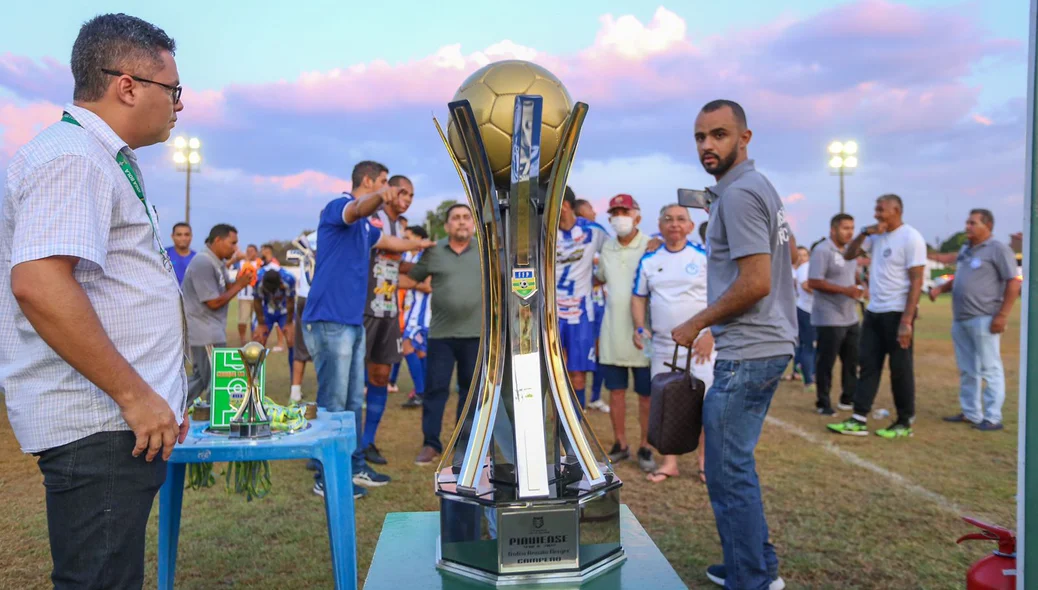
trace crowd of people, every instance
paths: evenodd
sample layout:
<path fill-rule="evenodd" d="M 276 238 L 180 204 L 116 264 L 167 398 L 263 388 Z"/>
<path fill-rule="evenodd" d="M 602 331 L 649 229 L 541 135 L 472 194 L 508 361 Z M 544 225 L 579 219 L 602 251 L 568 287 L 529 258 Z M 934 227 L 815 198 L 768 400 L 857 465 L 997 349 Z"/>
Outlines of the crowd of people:
<path fill-rule="evenodd" d="M 16 152 L 8 169 L 0 239 L 0 361 L 9 418 L 23 452 L 35 455 L 44 480 L 55 587 L 142 587 L 146 523 L 174 445 L 186 439 L 189 405 L 209 387 L 209 347 L 226 346 L 229 303 L 238 300 L 238 343 L 278 335 L 292 368 L 291 400 L 301 400 L 305 363 L 315 364 L 318 405 L 330 411 L 353 411 L 361 438 L 351 462 L 357 497 L 392 480 L 371 466 L 389 463 L 375 443 L 397 366 L 406 361 L 415 385 L 404 406 L 421 409 L 421 440 L 414 463 L 429 466 L 442 454 L 441 430 L 453 374 L 457 374 L 457 421 L 472 382 L 480 343 L 481 271 L 469 206 L 453 204 L 442 219 L 447 238 L 433 242 L 424 228 L 405 223 L 415 188 L 410 180 L 373 161 L 359 162 L 352 171 L 352 189 L 323 206 L 316 231 L 296 239 L 315 258 L 298 279 L 279 264 L 270 245 L 239 247 L 237 228 L 223 223 L 211 228 L 200 253 L 191 251 L 191 226 L 175 224 L 170 249 L 163 249 L 156 212 L 147 198 L 134 149 L 166 141 L 183 106 L 172 38 L 150 23 L 124 15 L 102 15 L 84 24 L 73 47 L 74 95 L 61 118 Z M 798 248 L 779 195 L 747 154 L 752 135 L 742 106 L 720 99 L 703 106 L 696 119 L 694 136 L 702 166 L 718 183 L 709 189 L 699 242 L 687 208 L 669 203 L 657 212 L 658 234 L 643 234 L 641 206 L 629 193 L 613 196 L 607 210 L 611 232 L 596 222 L 593 208 L 566 187 L 556 255 L 559 329 L 569 377 L 581 406 L 611 414 L 614 439 L 608 458 L 615 463 L 632 458 L 625 420 L 628 388 L 637 395 L 641 431 L 634 457 L 654 485 L 678 476 L 677 457 L 655 458 L 646 438 L 652 380 L 674 356 L 707 385 L 697 474 L 709 492 L 725 561 L 707 569 L 708 578 L 729 588 L 784 588 L 764 512 L 754 453 L 773 395 L 792 360 L 806 387 L 815 388 L 818 413 L 853 412 L 828 428 L 840 434 L 865 436 L 884 361 L 888 357 L 897 416 L 874 434 L 891 440 L 911 436 L 915 414 L 913 344 L 927 248 L 921 234 L 903 221 L 904 202 L 892 193 L 876 199 L 875 222 L 855 234 L 853 217 L 834 215 L 829 237 L 810 248 Z M 971 210 L 954 280 L 930 290 L 931 299 L 951 290 L 962 412 L 946 419 L 990 432 L 1002 428 L 1001 408 L 1005 395 L 998 340 L 1020 288 L 1011 251 L 991 236 L 995 218 L 986 209 Z M 830 400 L 836 358 L 842 362 L 841 394 L 834 410 Z M 323 495 L 322 467 L 317 463 L 314 492 Z M 867 282 L 857 270 L 863 254 L 869 261 Z M 586 401 L 587 374 L 593 374 L 590 401 Z"/>

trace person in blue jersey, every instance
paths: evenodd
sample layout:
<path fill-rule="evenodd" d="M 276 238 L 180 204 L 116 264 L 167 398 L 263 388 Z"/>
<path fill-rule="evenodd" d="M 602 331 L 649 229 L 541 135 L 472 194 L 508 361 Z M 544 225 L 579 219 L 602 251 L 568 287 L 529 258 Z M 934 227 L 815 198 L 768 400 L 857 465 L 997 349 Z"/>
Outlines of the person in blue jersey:
<path fill-rule="evenodd" d="M 178 283 L 182 284 L 186 270 L 191 261 L 198 254 L 190 248 L 193 236 L 191 225 L 183 222 L 180 222 L 175 224 L 172 230 L 172 236 L 173 246 L 167 247 L 166 251 L 172 264 Z"/>
<path fill-rule="evenodd" d="M 276 328 L 280 331 L 279 340 L 287 345 L 290 371 L 294 361 L 294 349 L 293 344 L 295 311 L 296 279 L 291 273 L 282 268 L 271 268 L 267 270 L 261 269 L 257 277 L 257 285 L 253 306 L 258 325 L 254 333 L 254 339 L 265 345 L 271 331 Z"/>
<path fill-rule="evenodd" d="M 318 228 L 321 246 L 318 251 L 307 304 L 303 314 L 303 336 L 314 363 L 318 382 L 317 404 L 329 411 L 353 411 L 357 423 L 357 431 L 362 433 L 365 345 L 364 308 L 367 295 L 369 265 L 372 248 L 400 252 L 430 247 L 433 242 L 409 240 L 385 235 L 366 220 L 387 203 L 401 199 L 401 189 L 387 184 L 388 169 L 380 163 L 365 160 L 354 167 L 352 175 L 352 191 L 330 201 L 321 212 Z M 352 457 L 353 484 L 363 487 L 377 487 L 390 483 L 390 478 L 373 470 L 366 462 L 363 449 L 358 446 Z M 323 496 L 324 490 L 322 474 L 319 469 L 313 493 Z"/>
<path fill-rule="evenodd" d="M 635 347 L 643 350 L 645 334 L 651 338 L 651 377 L 671 370 L 664 365 L 674 358 L 676 344 L 670 332 L 691 315 L 707 308 L 707 253 L 702 245 L 691 242 L 688 238 L 694 227 L 687 210 L 676 203 L 663 206 L 659 216 L 659 228 L 664 240 L 664 246 L 641 257 L 635 276 L 631 302 L 634 330 L 632 338 Z M 703 329 L 700 336 L 691 348 L 693 354 L 692 375 L 703 381 L 707 390 L 713 385 L 714 342 L 709 329 Z M 661 465 L 652 469 L 645 468 L 653 464 L 650 450 L 643 447 L 638 450 L 639 465 L 651 472 L 648 479 L 654 483 L 659 483 L 678 475 L 677 455 L 664 455 Z M 701 434 L 698 456 L 700 481 L 706 482 L 705 467 L 704 440 Z M 687 361 L 688 348 L 679 348 L 677 355 L 677 366 L 683 367 Z M 651 317 L 651 327 L 647 322 L 647 315 Z"/>
<path fill-rule="evenodd" d="M 428 338 L 431 315 L 430 311 L 431 301 L 431 276 L 413 289 L 406 290 L 404 305 L 405 326 L 404 327 L 402 349 L 414 387 L 407 400 L 401 404 L 403 408 L 421 408 L 425 387 L 426 360 L 428 348 Z M 428 239 L 428 234 L 422 226 L 410 226 L 405 232 L 405 237 L 412 239 Z M 404 262 L 417 263 L 422 256 L 422 252 L 404 253 Z"/>
<path fill-rule="evenodd" d="M 594 314 L 594 331 L 596 346 L 596 360 L 599 353 L 599 340 L 605 313 L 606 297 L 606 286 L 596 282 L 593 286 L 591 295 Z M 601 398 L 601 394 L 604 378 L 602 367 L 598 364 L 593 374 L 593 378 L 589 401 L 586 407 L 609 414 L 610 408 L 607 402 Z M 577 199 L 575 210 L 577 216 L 592 222 L 596 222 L 596 213 L 591 203 L 583 199 Z M 599 264 L 599 258 L 596 253 L 593 265 L 593 274 L 597 275 L 597 271 Z"/>
<path fill-rule="evenodd" d="M 575 193 L 567 185 L 561 210 L 556 255 L 556 292 L 561 342 L 570 379 L 581 406 L 585 406 L 586 373 L 595 371 L 597 366 L 595 323 L 595 310 L 591 295 L 594 282 L 593 269 L 594 259 L 609 237 L 605 228 L 594 222 L 577 216 L 575 211 L 576 201 Z"/>

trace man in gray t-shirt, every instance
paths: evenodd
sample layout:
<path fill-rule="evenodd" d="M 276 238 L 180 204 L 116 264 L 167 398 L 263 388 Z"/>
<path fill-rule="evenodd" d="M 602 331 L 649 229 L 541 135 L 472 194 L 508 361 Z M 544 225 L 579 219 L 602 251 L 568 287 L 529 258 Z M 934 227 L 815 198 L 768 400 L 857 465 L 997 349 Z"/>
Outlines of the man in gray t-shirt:
<path fill-rule="evenodd" d="M 226 345 L 227 304 L 254 278 L 250 271 L 240 272 L 233 284 L 229 280 L 225 262 L 237 252 L 238 235 L 235 227 L 225 224 L 218 224 L 212 228 L 206 241 L 207 247 L 197 254 L 187 267 L 182 285 L 189 344 L 192 358 L 192 375 L 188 384 L 188 404 L 192 402 L 209 387 L 211 370 L 209 355 L 205 346 L 222 347 Z"/>
<path fill-rule="evenodd" d="M 772 398 L 793 353 L 797 331 L 791 250 L 795 245 L 779 194 L 746 154 L 751 135 L 743 108 L 733 101 L 719 100 L 704 105 L 695 122 L 695 137 L 702 166 L 719 181 L 710 191 L 707 242 L 708 307 L 671 331 L 676 343 L 690 347 L 704 328 L 711 327 L 717 352 L 713 385 L 704 400 L 703 415 L 706 456 L 705 474 L 724 554 L 724 563 L 708 567 L 707 578 L 731 588 L 764 588 L 778 580 L 778 560 L 769 538 L 753 454 Z"/>
<path fill-rule="evenodd" d="M 993 213 L 985 209 L 973 209 L 966 223 L 967 242 L 959 252 L 954 279 L 930 291 L 931 301 L 943 292 L 952 291 L 953 320 L 952 336 L 960 377 L 960 414 L 945 418 L 947 422 L 970 423 L 981 431 L 1002 430 L 1002 407 L 1005 397 L 1004 370 L 1000 355 L 1000 336 L 1005 329 L 1010 311 L 1021 290 L 1021 282 L 1018 278 L 1015 257 L 1011 249 L 991 236 L 994 223 Z"/>
<path fill-rule="evenodd" d="M 857 382 L 859 326 L 855 303 L 864 296 L 864 289 L 857 284 L 857 262 L 845 260 L 844 250 L 854 234 L 854 218 L 842 212 L 831 219 L 830 237 L 817 245 L 811 252 L 808 275 L 809 286 L 814 292 L 811 320 L 817 331 L 817 349 L 816 368 L 817 390 L 816 411 L 824 417 L 836 414 L 831 405 L 830 394 L 832 383 L 832 372 L 838 356 L 842 367 L 841 393 L 839 405 L 840 410 L 851 410 Z"/>

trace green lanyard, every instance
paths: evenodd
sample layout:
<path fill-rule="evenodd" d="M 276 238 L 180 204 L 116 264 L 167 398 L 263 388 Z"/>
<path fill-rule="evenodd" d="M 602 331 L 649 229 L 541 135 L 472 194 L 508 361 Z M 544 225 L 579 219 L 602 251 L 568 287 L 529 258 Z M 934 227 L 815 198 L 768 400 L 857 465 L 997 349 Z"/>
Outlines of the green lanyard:
<path fill-rule="evenodd" d="M 172 262 L 168 259 L 168 254 L 161 246 L 161 241 L 153 218 L 135 170 L 124 154 L 121 151 L 116 154 L 116 160 L 144 208 L 153 232 L 154 241 L 157 245 L 160 256 L 168 269 L 172 270 Z M 72 124 L 81 128 L 83 127 L 72 115 L 64 111 L 60 121 Z"/>

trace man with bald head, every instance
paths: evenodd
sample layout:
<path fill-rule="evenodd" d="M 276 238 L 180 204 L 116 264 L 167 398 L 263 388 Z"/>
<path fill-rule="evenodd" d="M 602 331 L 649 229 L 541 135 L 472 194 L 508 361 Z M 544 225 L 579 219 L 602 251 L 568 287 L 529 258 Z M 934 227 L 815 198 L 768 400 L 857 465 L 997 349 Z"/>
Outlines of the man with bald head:
<path fill-rule="evenodd" d="M 773 186 L 748 157 L 747 149 L 752 137 L 743 108 L 731 100 L 716 100 L 705 105 L 696 118 L 694 135 L 701 163 L 719 182 L 709 189 L 709 226 L 707 232 L 707 307 L 671 331 L 675 343 L 694 346 L 704 328 L 711 327 L 717 353 L 713 383 L 704 400 L 703 423 L 705 432 L 707 485 L 722 544 L 724 563 L 708 567 L 707 577 L 714 582 L 736 590 L 779 590 L 785 586 L 778 574 L 778 561 L 765 519 L 754 454 L 764 420 L 780 379 L 793 354 L 797 331 L 791 252 L 795 245 L 780 197 Z"/>

